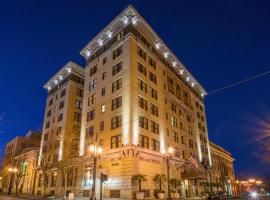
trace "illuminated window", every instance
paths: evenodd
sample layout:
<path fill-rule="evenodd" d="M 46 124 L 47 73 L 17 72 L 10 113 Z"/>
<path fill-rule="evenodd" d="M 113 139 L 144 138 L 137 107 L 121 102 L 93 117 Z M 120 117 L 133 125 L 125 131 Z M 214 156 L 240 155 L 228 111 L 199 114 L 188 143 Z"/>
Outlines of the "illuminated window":
<path fill-rule="evenodd" d="M 106 105 L 102 104 L 104 105 L 101 105 L 101 112 L 104 113 L 106 109 Z"/>

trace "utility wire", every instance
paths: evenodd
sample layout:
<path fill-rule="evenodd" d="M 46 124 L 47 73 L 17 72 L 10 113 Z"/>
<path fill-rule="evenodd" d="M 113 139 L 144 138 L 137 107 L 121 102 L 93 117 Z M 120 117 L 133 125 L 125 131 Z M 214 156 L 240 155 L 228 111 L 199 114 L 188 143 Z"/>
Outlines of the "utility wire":
<path fill-rule="evenodd" d="M 242 84 L 255 79 L 265 76 L 269 74 L 270 74 L 270 70 L 267 71 L 262 73 L 248 78 L 244 79 L 234 83 L 232 83 L 221 88 L 211 91 L 207 93 L 207 96 L 210 95 L 223 91 L 223 90 L 231 88 Z"/>

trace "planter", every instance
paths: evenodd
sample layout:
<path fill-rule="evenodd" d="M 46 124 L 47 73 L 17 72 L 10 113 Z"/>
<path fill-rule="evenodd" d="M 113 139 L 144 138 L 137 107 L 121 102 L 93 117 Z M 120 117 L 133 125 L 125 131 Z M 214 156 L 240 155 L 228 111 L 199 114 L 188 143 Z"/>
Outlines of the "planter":
<path fill-rule="evenodd" d="M 165 193 L 163 192 L 159 192 L 161 193 L 157 193 L 158 200 L 159 199 L 165 199 Z"/>
<path fill-rule="evenodd" d="M 136 192 L 136 199 L 139 200 L 144 199 L 144 192 Z"/>

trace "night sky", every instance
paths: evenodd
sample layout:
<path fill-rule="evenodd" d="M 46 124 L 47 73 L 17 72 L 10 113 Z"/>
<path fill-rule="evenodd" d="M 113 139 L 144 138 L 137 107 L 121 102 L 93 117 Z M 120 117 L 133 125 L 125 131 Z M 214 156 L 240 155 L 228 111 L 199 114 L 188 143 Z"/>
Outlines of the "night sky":
<path fill-rule="evenodd" d="M 42 88 L 45 82 L 70 60 L 77 62 L 83 66 L 85 61 L 79 54 L 80 50 L 115 17 L 130 4 L 134 6 L 204 87 L 209 92 L 229 84 L 266 71 L 270 69 L 270 1 L 264 0 L 213 0 L 165 1 L 150 0 L 128 1 L 114 0 L 82 1 L 78 0 L 70 1 L 44 1 L 28 0 L 22 1 L 2 0 L 0 6 L 0 113 L 5 115 L 0 123 L 0 151 L 2 155 L 5 143 L 17 135 L 24 135 L 28 129 L 41 129 L 45 107 L 46 91 Z M 270 125 L 270 75 L 269 75 L 205 97 L 209 135 L 210 139 L 230 151 L 235 159 L 235 168 L 237 175 L 262 176 L 270 175 L 270 167 L 262 158 L 270 155 L 262 149 L 269 140 L 264 138 L 264 134 L 269 134 Z"/>

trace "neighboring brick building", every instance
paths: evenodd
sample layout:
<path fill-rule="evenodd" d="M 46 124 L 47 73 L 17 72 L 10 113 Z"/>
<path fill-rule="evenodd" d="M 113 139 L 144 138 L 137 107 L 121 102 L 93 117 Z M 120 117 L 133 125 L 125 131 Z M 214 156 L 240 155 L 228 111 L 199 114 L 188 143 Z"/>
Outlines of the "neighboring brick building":
<path fill-rule="evenodd" d="M 2 169 L 2 173 L 3 191 L 7 191 L 10 179 L 9 178 L 8 168 L 16 166 L 15 157 L 22 153 L 25 149 L 35 147 L 39 148 L 38 147 L 40 146 L 41 136 L 40 132 L 34 131 L 28 131 L 28 133 L 24 136 L 18 136 L 16 137 L 6 144 L 4 159 Z"/>
<path fill-rule="evenodd" d="M 230 153 L 220 146 L 217 145 L 212 142 L 210 142 L 211 153 L 212 159 L 212 174 L 213 191 L 225 191 L 228 195 L 232 195 L 235 194 L 235 179 L 233 163 L 234 159 Z"/>

